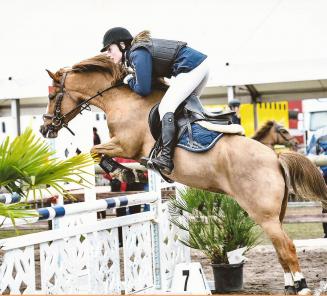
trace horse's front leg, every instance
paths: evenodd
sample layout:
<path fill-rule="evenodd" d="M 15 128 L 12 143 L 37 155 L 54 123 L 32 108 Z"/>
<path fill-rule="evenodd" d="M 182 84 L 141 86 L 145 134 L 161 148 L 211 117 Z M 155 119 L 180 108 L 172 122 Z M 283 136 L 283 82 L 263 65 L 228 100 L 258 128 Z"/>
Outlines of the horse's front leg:
<path fill-rule="evenodd" d="M 116 138 L 112 138 L 109 142 L 93 146 L 91 149 L 90 153 L 100 154 L 104 154 L 112 158 L 113 157 L 123 157 L 125 153 L 123 152 L 125 152 L 123 148 L 120 144 L 120 143 Z"/>

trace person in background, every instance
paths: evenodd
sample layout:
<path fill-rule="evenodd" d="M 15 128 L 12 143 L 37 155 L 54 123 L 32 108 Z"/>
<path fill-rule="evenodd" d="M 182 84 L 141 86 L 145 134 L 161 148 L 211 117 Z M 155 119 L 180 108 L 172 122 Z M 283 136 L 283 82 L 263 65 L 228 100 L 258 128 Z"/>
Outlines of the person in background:
<path fill-rule="evenodd" d="M 240 111 L 240 101 L 237 99 L 232 99 L 228 104 L 229 107 L 231 111 L 235 111 L 236 112 L 232 117 L 232 123 L 235 124 L 241 124 Z"/>
<path fill-rule="evenodd" d="M 96 145 L 101 144 L 101 141 L 99 136 L 97 132 L 97 128 L 95 127 L 93 127 L 93 144 Z"/>

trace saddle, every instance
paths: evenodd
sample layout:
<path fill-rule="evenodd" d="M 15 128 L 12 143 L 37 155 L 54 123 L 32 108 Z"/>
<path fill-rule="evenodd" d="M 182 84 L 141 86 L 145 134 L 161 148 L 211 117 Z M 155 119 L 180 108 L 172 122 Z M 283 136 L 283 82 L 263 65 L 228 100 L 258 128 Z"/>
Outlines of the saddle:
<path fill-rule="evenodd" d="M 194 95 L 190 95 L 178 108 L 175 112 L 176 125 L 177 135 L 177 142 L 187 129 L 191 133 L 191 124 L 198 121 L 206 121 L 210 122 L 214 124 L 224 125 L 228 125 L 232 123 L 232 116 L 236 113 L 233 111 L 229 111 L 225 112 L 221 111 L 215 112 L 210 112 L 204 109 L 198 97 Z M 161 140 L 161 123 L 158 109 L 159 103 L 150 110 L 148 121 L 150 130 L 153 137 L 156 141 Z"/>
<path fill-rule="evenodd" d="M 223 125 L 227 125 L 232 124 L 232 116 L 236 113 L 233 111 L 221 112 L 223 111 L 215 112 L 210 112 L 204 109 L 198 97 L 194 95 L 190 95 L 178 108 L 175 112 L 176 128 L 176 144 L 186 131 L 189 133 L 189 137 L 192 138 L 192 124 L 198 121 L 206 121 L 214 124 Z M 159 172 L 163 179 L 172 184 L 172 180 L 162 174 L 158 168 L 152 163 L 151 159 L 157 157 L 162 149 L 161 132 L 161 123 L 158 109 L 159 103 L 150 110 L 148 121 L 151 133 L 156 142 L 150 153 L 149 158 L 142 158 L 140 163 L 148 168 Z"/>

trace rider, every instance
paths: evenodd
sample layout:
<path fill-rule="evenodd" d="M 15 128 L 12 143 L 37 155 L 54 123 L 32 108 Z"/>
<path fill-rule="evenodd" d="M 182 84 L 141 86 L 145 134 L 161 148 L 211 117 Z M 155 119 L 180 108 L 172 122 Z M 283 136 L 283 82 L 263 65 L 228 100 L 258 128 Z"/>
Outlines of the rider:
<path fill-rule="evenodd" d="M 208 79 L 209 73 L 208 59 L 206 55 L 187 46 L 186 42 L 150 38 L 150 31 L 144 31 L 133 37 L 127 29 L 120 27 L 115 27 L 108 30 L 103 37 L 103 47 L 101 52 L 105 52 L 112 59 L 114 63 L 123 63 L 126 67 L 130 67 L 134 70 L 134 74 L 127 75 L 124 80 L 132 90 L 141 96 L 148 96 L 151 92 L 152 82 L 155 78 L 162 77 L 176 77 L 170 82 L 170 86 L 163 97 L 159 106 L 159 111 L 161 123 L 163 148 L 159 157 L 152 160 L 165 174 L 170 174 L 174 167 L 172 159 L 175 145 L 175 122 L 174 113 L 178 106 L 191 94 L 200 95 Z"/>

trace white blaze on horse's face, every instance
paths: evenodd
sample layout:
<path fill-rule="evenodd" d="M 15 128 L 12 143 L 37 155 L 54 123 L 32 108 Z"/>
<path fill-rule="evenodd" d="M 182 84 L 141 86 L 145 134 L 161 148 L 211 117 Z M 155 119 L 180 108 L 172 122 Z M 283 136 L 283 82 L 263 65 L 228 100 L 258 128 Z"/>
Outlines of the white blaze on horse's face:
<path fill-rule="evenodd" d="M 122 53 L 119 48 L 116 44 L 111 44 L 108 48 L 106 52 L 106 55 L 116 64 L 120 63 L 122 60 Z"/>

